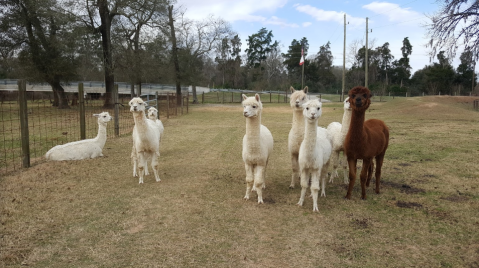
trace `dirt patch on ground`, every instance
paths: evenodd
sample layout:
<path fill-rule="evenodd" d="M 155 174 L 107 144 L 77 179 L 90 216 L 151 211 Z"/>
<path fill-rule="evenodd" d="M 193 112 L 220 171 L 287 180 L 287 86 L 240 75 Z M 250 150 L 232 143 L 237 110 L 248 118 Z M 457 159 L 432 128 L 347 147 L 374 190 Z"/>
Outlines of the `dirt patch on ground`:
<path fill-rule="evenodd" d="M 421 204 L 414 202 L 397 201 L 396 204 L 397 207 L 404 208 L 421 208 L 423 207 L 422 204 Z"/>
<path fill-rule="evenodd" d="M 383 182 L 382 184 L 388 187 L 390 187 L 398 189 L 403 193 L 410 194 L 420 194 L 425 193 L 427 192 L 423 189 L 418 188 L 411 186 L 407 184 L 403 184 L 392 182 L 391 182 L 385 181 L 387 182 Z"/>

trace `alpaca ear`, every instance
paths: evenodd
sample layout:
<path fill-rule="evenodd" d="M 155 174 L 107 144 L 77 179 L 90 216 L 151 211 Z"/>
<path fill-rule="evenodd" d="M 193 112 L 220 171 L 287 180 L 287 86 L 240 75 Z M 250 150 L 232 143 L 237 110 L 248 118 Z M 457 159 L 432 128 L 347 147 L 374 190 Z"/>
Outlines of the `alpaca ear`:
<path fill-rule="evenodd" d="M 307 93 L 308 91 L 308 86 L 306 86 L 303 91 L 305 92 L 303 93 Z"/>
<path fill-rule="evenodd" d="M 255 95 L 255 99 L 259 102 L 260 102 L 260 98 L 259 94 L 256 93 Z"/>
<path fill-rule="evenodd" d="M 293 93 L 295 92 L 295 90 L 291 85 L 290 87 L 290 92 Z"/>
<path fill-rule="evenodd" d="M 94 117 L 100 117 L 100 114 L 93 114 Z"/>
<path fill-rule="evenodd" d="M 248 97 L 244 94 L 242 94 L 243 101 L 244 99 L 245 101 Z"/>

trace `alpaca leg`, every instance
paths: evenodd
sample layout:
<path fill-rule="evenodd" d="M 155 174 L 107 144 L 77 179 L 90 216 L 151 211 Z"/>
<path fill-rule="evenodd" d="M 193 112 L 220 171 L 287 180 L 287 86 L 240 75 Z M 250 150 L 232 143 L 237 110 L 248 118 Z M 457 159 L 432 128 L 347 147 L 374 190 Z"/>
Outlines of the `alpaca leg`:
<path fill-rule="evenodd" d="M 319 179 L 321 182 L 321 196 L 324 197 L 326 196 L 325 192 L 325 188 L 326 180 L 328 176 L 328 171 L 327 173 L 328 167 L 330 165 L 325 165 L 321 170 Z"/>
<path fill-rule="evenodd" d="M 317 204 L 319 189 L 320 188 L 319 186 L 321 178 L 321 174 L 316 171 L 311 174 L 311 192 L 313 199 L 313 212 L 319 212 L 318 206 Z"/>
<path fill-rule="evenodd" d="M 380 193 L 380 185 L 381 171 L 384 158 L 384 154 L 382 154 L 376 157 L 376 170 L 375 174 L 376 182 L 376 187 L 375 191 L 377 195 L 378 194 Z"/>
<path fill-rule="evenodd" d="M 293 170 L 291 182 L 289 188 L 292 189 L 295 187 L 295 181 L 300 179 L 300 170 L 298 160 L 298 154 L 293 154 L 291 155 L 292 167 L 292 172 Z"/>
<path fill-rule="evenodd" d="M 339 155 L 340 151 L 333 151 L 331 155 L 331 162 L 333 166 L 333 170 L 330 177 L 329 183 L 333 183 L 333 179 L 337 177 L 339 177 L 337 169 L 339 164 Z"/>
<path fill-rule="evenodd" d="M 302 187 L 301 191 L 301 195 L 298 203 L 296 204 L 300 206 L 302 206 L 303 205 L 306 192 L 307 189 L 309 185 L 309 177 L 307 173 L 308 172 L 302 171 L 301 174 L 301 187 Z"/>
<path fill-rule="evenodd" d="M 374 169 L 374 163 L 371 159 L 370 167 L 369 165 L 367 180 L 366 183 L 366 187 L 369 187 L 372 176 Z"/>
<path fill-rule="evenodd" d="M 348 159 L 349 173 L 349 184 L 347 193 L 345 197 L 347 199 L 351 199 L 351 195 L 354 185 L 356 177 L 356 171 L 357 159 Z"/>
<path fill-rule="evenodd" d="M 159 176 L 159 168 L 158 153 L 157 155 L 156 153 L 152 155 L 151 167 L 152 167 L 154 173 L 155 179 L 158 182 L 162 181 L 161 180 Z"/>
<path fill-rule="evenodd" d="M 254 171 L 254 186 L 255 186 L 258 197 L 258 204 L 263 204 L 262 192 L 264 185 L 265 182 L 264 181 L 265 167 L 263 166 L 256 166 L 255 170 Z"/>
<path fill-rule="evenodd" d="M 134 145 L 133 145 L 132 149 L 131 156 L 133 167 L 133 177 L 137 177 L 138 176 L 137 171 L 137 165 L 138 159 L 136 149 Z"/>
<path fill-rule="evenodd" d="M 344 183 L 347 184 L 348 184 L 349 180 L 348 173 L 348 162 L 346 157 L 344 153 L 343 154 L 343 158 L 342 163 L 344 178 Z"/>
<path fill-rule="evenodd" d="M 245 200 L 249 200 L 249 196 L 253 185 L 254 180 L 253 165 L 251 165 L 245 164 L 246 176 L 246 185 L 247 183 L 246 193 L 244 198 Z"/>
<path fill-rule="evenodd" d="M 366 183 L 369 171 L 370 165 L 372 160 L 370 159 L 363 159 L 363 163 L 362 168 L 360 175 L 361 189 L 362 193 L 361 194 L 361 199 L 365 200 L 367 199 L 366 192 Z"/>
<path fill-rule="evenodd" d="M 139 179 L 139 183 L 142 184 L 143 182 L 144 177 L 145 173 L 144 168 L 145 170 L 146 160 L 147 160 L 144 152 L 139 152 L 138 155 L 138 161 Z"/>

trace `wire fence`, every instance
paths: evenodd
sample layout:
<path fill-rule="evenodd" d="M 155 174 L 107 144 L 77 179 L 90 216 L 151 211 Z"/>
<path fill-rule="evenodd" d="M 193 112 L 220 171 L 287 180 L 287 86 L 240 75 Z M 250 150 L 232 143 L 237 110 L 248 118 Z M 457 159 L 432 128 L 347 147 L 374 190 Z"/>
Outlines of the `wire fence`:
<path fill-rule="evenodd" d="M 98 127 L 97 118 L 92 115 L 108 111 L 117 122 L 111 121 L 107 126 L 107 139 L 130 134 L 134 126 L 134 122 L 129 107 L 130 96 L 120 95 L 115 109 L 103 109 L 103 98 L 86 100 L 82 102 L 74 102 L 70 109 L 58 109 L 52 106 L 52 98 L 49 94 L 34 92 L 26 92 L 22 94 L 20 90 L 15 92 L 9 92 L 8 100 L 3 99 L 0 103 L 0 176 L 40 162 L 45 161 L 44 155 L 51 148 L 57 145 L 80 140 L 82 139 L 82 127 L 84 139 L 95 138 L 98 133 Z M 140 96 L 151 105 L 159 110 L 159 119 L 164 120 L 188 112 L 188 94 L 184 95 L 182 105 L 176 105 L 176 93 L 159 93 Z M 81 126 L 82 116 L 85 123 Z"/>

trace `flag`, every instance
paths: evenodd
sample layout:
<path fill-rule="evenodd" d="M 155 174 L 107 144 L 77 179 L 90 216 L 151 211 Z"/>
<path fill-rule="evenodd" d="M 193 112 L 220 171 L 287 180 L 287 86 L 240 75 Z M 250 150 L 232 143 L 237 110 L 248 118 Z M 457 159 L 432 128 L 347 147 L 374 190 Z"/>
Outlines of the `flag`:
<path fill-rule="evenodd" d="M 299 65 L 301 65 L 299 66 L 303 65 L 304 61 L 304 55 L 303 48 L 302 46 L 301 53 L 301 57 Z"/>

